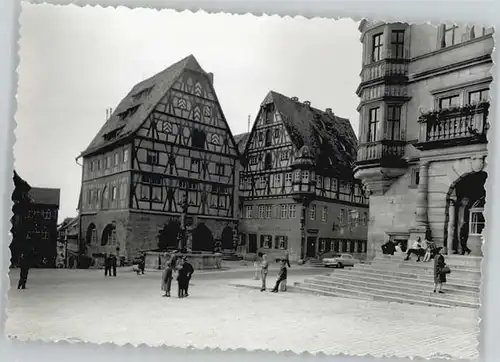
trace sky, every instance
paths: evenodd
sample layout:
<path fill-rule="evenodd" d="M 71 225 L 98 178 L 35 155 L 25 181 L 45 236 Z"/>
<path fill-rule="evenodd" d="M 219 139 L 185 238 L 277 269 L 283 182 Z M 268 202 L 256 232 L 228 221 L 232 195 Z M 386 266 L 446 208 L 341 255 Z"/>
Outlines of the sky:
<path fill-rule="evenodd" d="M 106 120 L 106 108 L 115 108 L 135 84 L 193 53 L 204 71 L 214 73 L 214 87 L 233 135 L 247 132 L 249 114 L 252 124 L 263 99 L 270 90 L 311 102 L 312 106 L 320 109 L 331 108 L 335 114 L 350 119 L 354 132 L 358 133 L 358 114 L 356 110 L 359 100 L 355 93 L 360 80 L 362 50 L 357 22 L 347 19 L 338 20 L 294 18 L 290 17 L 195 13 L 166 10 L 64 6 L 23 3 L 20 21 L 18 103 L 16 117 L 15 169 L 33 187 L 61 188 L 60 220 L 77 215 L 77 206 L 81 182 L 81 168 L 74 160 L 88 145 Z"/>

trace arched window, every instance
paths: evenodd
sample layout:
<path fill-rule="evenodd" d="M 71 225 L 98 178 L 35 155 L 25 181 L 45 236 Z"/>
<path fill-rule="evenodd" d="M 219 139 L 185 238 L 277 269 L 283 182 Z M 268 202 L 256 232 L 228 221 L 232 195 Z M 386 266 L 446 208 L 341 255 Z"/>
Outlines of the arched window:
<path fill-rule="evenodd" d="M 483 230 L 485 226 L 484 209 L 484 197 L 473 204 L 469 211 L 469 235 L 481 235 Z"/>
<path fill-rule="evenodd" d="M 104 228 L 102 236 L 101 243 L 102 246 L 109 245 L 116 245 L 117 242 L 116 237 L 116 227 L 113 222 L 113 224 L 109 224 Z"/>

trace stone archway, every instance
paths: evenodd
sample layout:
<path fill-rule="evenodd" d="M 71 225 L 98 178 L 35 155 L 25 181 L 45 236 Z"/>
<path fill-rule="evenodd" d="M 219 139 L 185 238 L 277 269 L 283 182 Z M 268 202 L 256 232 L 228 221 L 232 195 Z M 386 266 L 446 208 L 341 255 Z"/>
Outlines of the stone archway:
<path fill-rule="evenodd" d="M 201 223 L 192 231 L 192 251 L 207 251 L 212 252 L 214 249 L 214 242 L 213 235 L 209 228 L 203 223 Z"/>
<path fill-rule="evenodd" d="M 101 239 L 101 246 L 111 246 L 116 244 L 116 228 L 114 224 L 107 224 L 103 230 L 102 236 Z"/>
<path fill-rule="evenodd" d="M 223 230 L 221 237 L 221 242 L 223 251 L 224 250 L 234 250 L 233 230 L 231 227 L 227 226 Z"/>
<path fill-rule="evenodd" d="M 483 213 L 486 194 L 485 185 L 487 173 L 483 171 L 467 173 L 458 178 L 455 182 L 451 184 L 446 201 L 447 211 L 445 227 L 445 246 L 447 246 L 449 253 L 457 253 L 461 251 L 460 242 L 461 238 L 466 238 L 468 247 L 476 251 L 472 253 L 480 256 L 480 245 L 482 241 L 481 236 L 484 226 L 484 217 Z"/>
<path fill-rule="evenodd" d="M 178 236 L 181 230 L 180 224 L 178 220 L 171 220 L 161 231 L 159 237 L 159 241 L 158 246 L 160 250 L 171 250 L 177 248 Z"/>
<path fill-rule="evenodd" d="M 96 226 L 94 223 L 90 223 L 88 227 L 87 228 L 85 241 L 86 245 L 98 244 L 97 243 L 97 231 Z"/>

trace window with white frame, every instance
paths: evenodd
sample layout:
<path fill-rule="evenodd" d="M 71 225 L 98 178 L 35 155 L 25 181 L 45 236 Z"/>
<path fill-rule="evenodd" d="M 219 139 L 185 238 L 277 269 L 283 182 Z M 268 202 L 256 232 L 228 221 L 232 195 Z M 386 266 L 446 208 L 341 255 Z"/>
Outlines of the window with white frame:
<path fill-rule="evenodd" d="M 49 233 L 47 229 L 43 229 L 41 232 L 41 239 L 46 240 L 50 239 L 49 238 Z"/>
<path fill-rule="evenodd" d="M 245 206 L 245 218 L 249 219 L 252 218 L 252 206 Z"/>
<path fill-rule="evenodd" d="M 278 174 L 274 175 L 274 186 L 277 187 L 281 187 L 282 185 L 282 176 L 281 174 Z"/>
<path fill-rule="evenodd" d="M 288 205 L 288 218 L 293 219 L 297 218 L 296 217 L 296 205 Z"/>
<path fill-rule="evenodd" d="M 117 166 L 119 163 L 119 154 L 117 151 L 114 155 L 114 166 Z"/>
<path fill-rule="evenodd" d="M 292 173 L 289 172 L 285 174 L 285 185 L 290 186 L 292 182 Z"/>
<path fill-rule="evenodd" d="M 263 248 L 267 248 L 271 249 L 272 247 L 272 236 L 270 235 L 261 235 L 261 247 Z"/>
<path fill-rule="evenodd" d="M 50 219 L 51 217 L 51 210 L 49 209 L 44 209 L 43 211 L 42 209 L 42 214 L 44 219 Z"/>
<path fill-rule="evenodd" d="M 123 152 L 123 161 L 124 163 L 128 162 L 128 159 L 129 153 L 128 149 L 125 149 Z"/>
<path fill-rule="evenodd" d="M 298 183 L 301 181 L 301 171 L 299 170 L 297 170 L 295 171 L 294 180 L 297 184 Z"/>
<path fill-rule="evenodd" d="M 265 217 L 265 206 L 263 205 L 259 205 L 258 209 L 259 213 L 259 219 L 264 219 Z"/>
<path fill-rule="evenodd" d="M 326 222 L 328 217 L 328 207 L 324 206 L 322 209 L 322 222 Z"/>
<path fill-rule="evenodd" d="M 307 170 L 302 170 L 302 183 L 309 183 L 309 171 Z"/>
<path fill-rule="evenodd" d="M 266 217 L 267 219 L 271 219 L 272 217 L 272 205 L 266 205 L 265 210 L 266 208 Z"/>
<path fill-rule="evenodd" d="M 288 205 L 281 205 L 280 210 L 280 215 L 281 219 L 285 219 L 288 218 Z"/>
<path fill-rule="evenodd" d="M 309 208 L 310 214 L 310 218 L 311 220 L 315 220 L 316 218 L 316 205 L 312 204 L 311 206 L 310 204 L 310 210 Z"/>
<path fill-rule="evenodd" d="M 483 230 L 485 226 L 484 209 L 482 208 L 474 208 L 470 209 L 470 217 L 469 234 L 474 235 L 481 235 Z"/>
<path fill-rule="evenodd" d="M 382 54 L 383 40 L 382 42 L 383 37 L 383 33 L 379 33 L 379 34 L 374 35 L 372 39 L 372 53 L 371 60 L 374 62 L 380 61 L 382 58 Z"/>
<path fill-rule="evenodd" d="M 339 222 L 341 226 L 344 226 L 345 224 L 345 215 L 346 211 L 345 209 L 341 209 L 340 211 Z"/>

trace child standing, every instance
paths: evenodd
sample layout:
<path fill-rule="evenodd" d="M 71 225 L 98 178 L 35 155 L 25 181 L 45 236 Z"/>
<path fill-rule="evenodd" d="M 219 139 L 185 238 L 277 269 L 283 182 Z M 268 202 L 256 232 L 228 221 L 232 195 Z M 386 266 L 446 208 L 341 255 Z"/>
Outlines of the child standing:
<path fill-rule="evenodd" d="M 280 285 L 280 283 L 285 282 L 286 284 L 287 274 L 287 265 L 286 267 L 287 262 L 285 258 L 281 261 L 281 265 L 280 270 L 278 274 L 277 280 L 275 286 L 272 291 L 272 292 L 277 293 Z"/>

